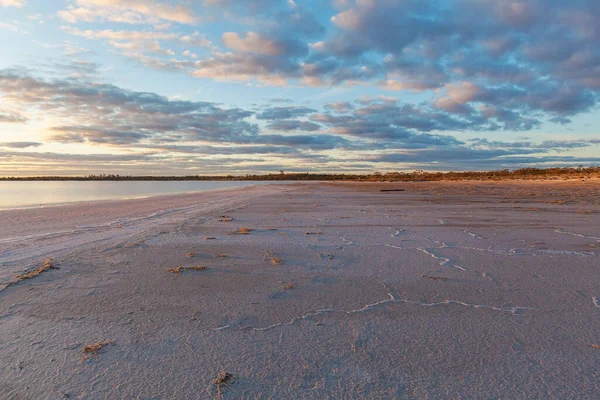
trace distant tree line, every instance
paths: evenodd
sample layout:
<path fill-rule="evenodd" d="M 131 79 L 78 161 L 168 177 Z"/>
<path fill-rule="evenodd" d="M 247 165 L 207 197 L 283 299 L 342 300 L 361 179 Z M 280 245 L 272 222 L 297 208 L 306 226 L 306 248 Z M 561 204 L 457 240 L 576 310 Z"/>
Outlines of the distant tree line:
<path fill-rule="evenodd" d="M 534 168 L 525 168 L 513 170 L 506 169 L 494 171 L 430 172 L 419 170 L 412 172 L 391 172 L 383 173 L 377 172 L 369 174 L 332 174 L 310 173 L 281 173 L 214 176 L 195 175 L 181 176 L 138 176 L 107 174 L 80 176 L 47 176 L 25 177 L 0 177 L 0 181 L 366 181 L 441 181 L 474 180 L 532 179 L 565 178 L 600 177 L 600 166 L 587 167 L 579 166 L 580 167 Z"/>

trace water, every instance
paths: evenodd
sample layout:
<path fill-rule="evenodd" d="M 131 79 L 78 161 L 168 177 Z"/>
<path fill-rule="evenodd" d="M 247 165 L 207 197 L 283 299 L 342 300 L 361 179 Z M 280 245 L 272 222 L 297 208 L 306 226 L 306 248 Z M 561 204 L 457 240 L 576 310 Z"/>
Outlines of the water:
<path fill-rule="evenodd" d="M 0 181 L 0 209 L 23 208 L 64 204 L 87 201 L 113 200 L 139 198 L 162 195 L 198 192 L 212 190 L 261 184 L 267 184 L 271 182 L 237 181 L 22 181 L 18 182 Z"/>

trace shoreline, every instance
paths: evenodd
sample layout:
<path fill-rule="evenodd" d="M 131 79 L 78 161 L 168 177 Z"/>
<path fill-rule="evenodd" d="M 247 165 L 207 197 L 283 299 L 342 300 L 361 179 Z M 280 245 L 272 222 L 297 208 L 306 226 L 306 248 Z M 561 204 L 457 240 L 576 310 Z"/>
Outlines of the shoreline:
<path fill-rule="evenodd" d="M 19 205 L 3 207 L 0 207 L 0 212 L 15 210 L 23 210 L 44 208 L 53 207 L 61 207 L 82 204 L 87 204 L 94 207 L 97 203 L 114 202 L 127 201 L 166 197 L 191 195 L 217 191 L 235 190 L 247 187 L 268 185 L 273 184 L 278 185 L 276 184 L 284 185 L 289 183 L 272 183 L 252 183 L 236 186 L 217 188 L 204 189 L 165 193 L 153 193 L 130 197 L 119 197 L 90 200 L 79 200 L 63 202 L 49 203 L 28 206 L 26 205 Z"/>
<path fill-rule="evenodd" d="M 10 211 L 23 210 L 42 209 L 58 207 L 65 207 L 83 205 L 93 206 L 111 203 L 129 202 L 139 200 L 169 198 L 177 198 L 181 196 L 198 195 L 204 193 L 233 190 L 238 190 L 243 188 L 256 186 L 301 185 L 345 185 L 349 186 L 372 185 L 413 185 L 417 186 L 422 185 L 497 185 L 505 184 L 509 185 L 514 184 L 556 184 L 560 185 L 577 184 L 600 184 L 600 177 L 586 177 L 585 179 L 575 178 L 558 180 L 545 178 L 533 179 L 469 180 L 418 181 L 354 181 L 350 180 L 328 181 L 291 181 L 283 183 L 276 181 L 261 181 L 262 183 L 256 183 L 240 186 L 201 190 L 170 193 L 164 193 L 144 195 L 127 198 L 117 198 L 94 200 L 82 200 L 70 202 L 51 203 L 28 206 L 18 206 L 0 207 L 0 213 Z"/>

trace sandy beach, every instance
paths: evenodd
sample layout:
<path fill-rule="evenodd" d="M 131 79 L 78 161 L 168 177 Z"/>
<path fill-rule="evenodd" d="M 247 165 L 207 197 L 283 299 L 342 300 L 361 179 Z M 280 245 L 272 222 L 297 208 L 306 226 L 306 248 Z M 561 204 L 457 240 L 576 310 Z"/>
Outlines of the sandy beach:
<path fill-rule="evenodd" d="M 0 398 L 5 399 L 333 399 L 558 398 L 597 399 L 600 391 L 600 180 L 573 181 L 394 183 L 309 183 L 257 186 L 203 193 L 30 209 L 0 211 Z M 26 280 L 22 275 L 43 266 L 48 257 L 54 266 Z M 232 374 L 220 384 L 214 381 L 221 370 Z M 84 346 L 101 343 L 98 349 L 84 352 Z"/>

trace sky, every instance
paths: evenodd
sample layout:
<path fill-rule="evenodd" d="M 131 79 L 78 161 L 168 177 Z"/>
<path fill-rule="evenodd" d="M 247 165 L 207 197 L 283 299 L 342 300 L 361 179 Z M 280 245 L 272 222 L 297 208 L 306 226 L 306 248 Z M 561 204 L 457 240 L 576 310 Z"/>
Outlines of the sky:
<path fill-rule="evenodd" d="M 172 3 L 167 0 L 0 0 L 0 176 L 117 174 L 126 175 L 211 175 L 291 172 L 360 173 L 423 170 L 432 171 L 487 170 L 600 164 L 600 1 L 592 0 L 193 0 Z"/>

